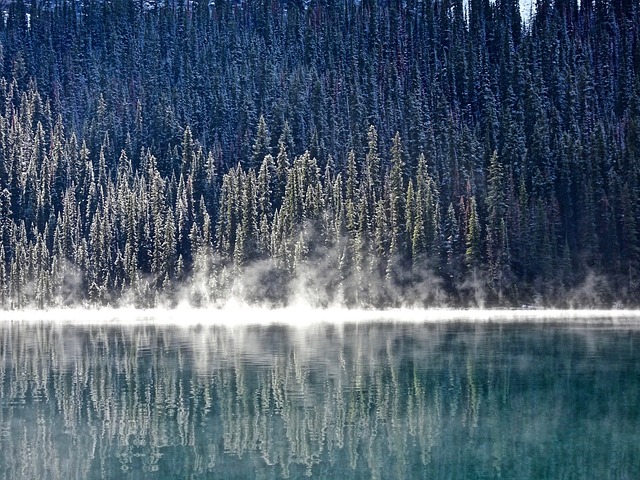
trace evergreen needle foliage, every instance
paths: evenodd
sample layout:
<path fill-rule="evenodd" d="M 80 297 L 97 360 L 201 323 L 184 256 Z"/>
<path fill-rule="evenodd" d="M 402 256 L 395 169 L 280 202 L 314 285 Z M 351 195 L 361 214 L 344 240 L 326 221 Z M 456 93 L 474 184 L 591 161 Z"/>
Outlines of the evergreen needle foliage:
<path fill-rule="evenodd" d="M 517 0 L 463 0 L 212 1 L 208 3 L 115 0 L 108 2 L 6 2 L 0 30 L 0 308 L 81 304 L 174 304 L 184 299 L 199 305 L 216 304 L 234 296 L 250 302 L 285 304 L 301 292 L 320 306 L 336 302 L 358 306 L 511 304 L 595 305 L 634 304 L 640 283 L 640 8 L 634 0 L 538 0 L 534 15 L 524 25 Z"/>

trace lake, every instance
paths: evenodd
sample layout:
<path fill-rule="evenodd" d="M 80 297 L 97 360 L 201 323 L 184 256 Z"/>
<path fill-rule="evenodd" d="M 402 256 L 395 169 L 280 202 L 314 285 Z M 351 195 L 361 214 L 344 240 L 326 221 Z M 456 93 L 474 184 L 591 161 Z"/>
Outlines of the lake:
<path fill-rule="evenodd" d="M 0 479 L 180 478 L 227 478 L 456 479 L 502 478 L 515 479 L 640 479 L 640 330 L 633 319 L 619 324 L 611 322 L 475 322 L 469 321 L 316 323 L 300 327 L 288 325 L 191 325 L 182 327 L 153 321 L 92 323 L 33 321 L 0 321 Z"/>

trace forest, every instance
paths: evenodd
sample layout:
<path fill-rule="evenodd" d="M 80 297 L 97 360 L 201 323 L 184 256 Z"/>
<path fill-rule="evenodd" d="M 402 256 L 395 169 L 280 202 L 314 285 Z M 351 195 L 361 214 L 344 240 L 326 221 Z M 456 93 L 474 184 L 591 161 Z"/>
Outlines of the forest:
<path fill-rule="evenodd" d="M 282 307 L 302 300 L 318 307 L 485 306 L 637 307 L 640 273 L 640 5 L 633 0 L 537 0 L 532 17 L 522 20 L 518 0 L 333 0 L 177 1 L 30 2 L 4 2 L 0 24 L 0 309 L 133 305 L 139 307 L 220 306 L 232 301 Z"/>

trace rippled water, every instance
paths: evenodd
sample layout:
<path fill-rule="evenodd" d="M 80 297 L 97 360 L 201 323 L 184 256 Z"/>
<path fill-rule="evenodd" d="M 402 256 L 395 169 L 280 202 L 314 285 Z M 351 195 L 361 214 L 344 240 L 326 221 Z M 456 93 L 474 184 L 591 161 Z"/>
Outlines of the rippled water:
<path fill-rule="evenodd" d="M 640 329 L 631 326 L 507 323 L 494 324 L 454 323 L 433 324 L 369 323 L 296 327 L 284 326 L 197 326 L 92 324 L 83 326 L 53 322 L 0 322 L 0 479 L 58 478 L 312 478 L 545 479 L 640 479 Z"/>

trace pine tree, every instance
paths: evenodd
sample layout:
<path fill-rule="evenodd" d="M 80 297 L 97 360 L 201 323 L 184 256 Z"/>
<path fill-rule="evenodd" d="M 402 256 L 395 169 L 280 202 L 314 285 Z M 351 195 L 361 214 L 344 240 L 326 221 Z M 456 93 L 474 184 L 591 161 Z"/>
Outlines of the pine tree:
<path fill-rule="evenodd" d="M 487 258 L 490 276 L 492 282 L 495 288 L 500 289 L 501 279 L 504 273 L 506 252 L 504 251 L 506 240 L 506 226 L 505 219 L 507 214 L 506 210 L 505 197 L 506 185 L 503 168 L 498 158 L 497 153 L 494 151 L 488 168 L 487 207 L 486 241 L 487 247 Z"/>
<path fill-rule="evenodd" d="M 466 243 L 465 261 L 468 267 L 474 270 L 480 266 L 482 260 L 481 249 L 481 241 L 480 222 L 478 216 L 476 199 L 474 195 L 469 199 L 468 213 L 467 211 L 468 218 L 467 222 Z"/>
<path fill-rule="evenodd" d="M 350 232 L 354 232 L 356 225 L 358 200 L 356 199 L 356 195 L 359 189 L 358 175 L 355 157 L 355 152 L 351 150 L 348 155 L 347 163 L 346 194 L 345 200 L 346 202 L 346 211 L 347 227 Z"/>
<path fill-rule="evenodd" d="M 404 167 L 404 162 L 402 156 L 402 147 L 399 133 L 396 133 L 391 150 L 391 170 L 389 176 L 389 214 L 390 242 L 389 254 L 391 258 L 398 254 L 403 245 L 401 233 L 403 229 L 405 205 L 404 184 L 404 179 L 403 175 Z"/>
<path fill-rule="evenodd" d="M 250 168 L 257 168 L 261 163 L 265 156 L 270 154 L 270 149 L 271 139 L 267 125 L 264 117 L 262 114 L 258 121 L 256 137 L 253 146 L 251 163 L 247 166 Z"/>
<path fill-rule="evenodd" d="M 372 124 L 368 130 L 367 136 L 368 150 L 365 159 L 365 168 L 367 172 L 366 181 L 368 190 L 369 200 L 372 206 L 382 195 L 382 184 L 383 184 L 381 160 L 378 151 L 378 134 L 376 129 Z"/>
<path fill-rule="evenodd" d="M 444 238 L 442 251 L 445 264 L 445 270 L 449 278 L 455 280 L 460 269 L 458 258 L 461 250 L 460 231 L 456 212 L 452 203 L 450 203 L 447 210 L 443 227 L 443 236 Z"/>

